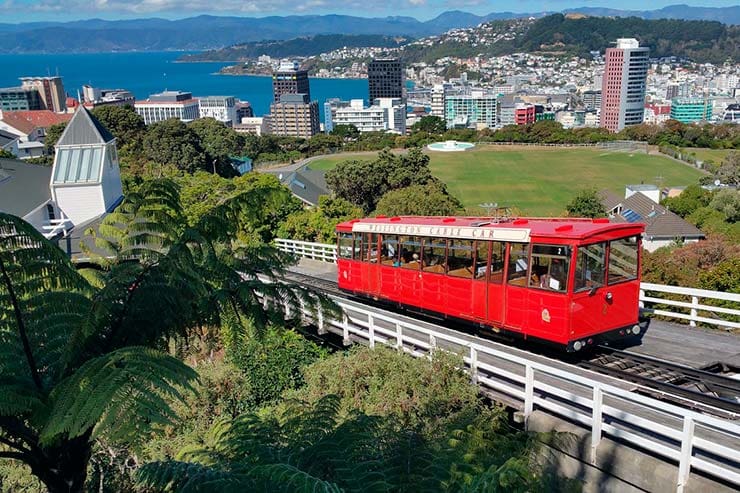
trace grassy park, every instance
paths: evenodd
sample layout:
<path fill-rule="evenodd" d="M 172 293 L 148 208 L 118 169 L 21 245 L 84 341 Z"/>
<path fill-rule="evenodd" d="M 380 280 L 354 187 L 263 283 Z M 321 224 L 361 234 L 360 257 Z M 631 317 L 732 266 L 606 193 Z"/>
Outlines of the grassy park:
<path fill-rule="evenodd" d="M 599 189 L 606 188 L 618 194 L 623 194 L 625 185 L 642 183 L 666 186 L 683 186 L 698 182 L 701 172 L 671 159 L 657 155 L 633 154 L 592 149 L 481 147 L 470 151 L 455 153 L 430 152 L 430 166 L 434 175 L 447 184 L 449 191 L 455 195 L 472 211 L 481 203 L 496 202 L 501 205 L 516 206 L 525 214 L 536 216 L 550 216 L 562 214 L 567 203 L 580 189 L 592 187 Z M 329 170 L 345 159 L 372 159 L 373 154 L 341 154 L 310 162 L 311 169 Z"/>
<path fill-rule="evenodd" d="M 716 164 L 720 164 L 729 153 L 735 151 L 732 149 L 719 149 L 697 148 L 685 148 L 684 150 L 690 153 L 695 154 L 697 159 L 702 161 L 706 161 L 711 160 Z"/>

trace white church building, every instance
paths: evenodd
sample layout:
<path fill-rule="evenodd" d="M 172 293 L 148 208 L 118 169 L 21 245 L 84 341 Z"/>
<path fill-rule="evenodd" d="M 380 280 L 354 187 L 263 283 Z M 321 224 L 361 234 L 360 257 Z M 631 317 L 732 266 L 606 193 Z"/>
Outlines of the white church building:
<path fill-rule="evenodd" d="M 56 152 L 52 168 L 28 164 L 13 160 L 0 160 L 0 211 L 10 213 L 23 218 L 50 239 L 58 239 L 69 235 L 73 229 L 78 231 L 111 211 L 121 202 L 123 195 L 115 137 L 81 105 L 66 127 L 55 147 Z"/>

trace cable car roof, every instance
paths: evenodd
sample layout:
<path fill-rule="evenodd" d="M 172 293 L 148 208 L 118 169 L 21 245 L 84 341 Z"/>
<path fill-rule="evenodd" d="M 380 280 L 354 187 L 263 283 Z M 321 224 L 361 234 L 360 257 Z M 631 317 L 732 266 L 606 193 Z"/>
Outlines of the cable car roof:
<path fill-rule="evenodd" d="M 529 242 L 531 237 L 554 238 L 581 240 L 595 236 L 615 238 L 644 233 L 645 224 L 639 223 L 613 223 L 606 218 L 588 219 L 566 218 L 513 218 L 501 219 L 481 217 L 408 216 L 385 217 L 379 216 L 374 218 L 366 218 L 343 222 L 337 226 L 337 231 L 346 232 L 361 232 L 472 239 L 520 242 Z"/>

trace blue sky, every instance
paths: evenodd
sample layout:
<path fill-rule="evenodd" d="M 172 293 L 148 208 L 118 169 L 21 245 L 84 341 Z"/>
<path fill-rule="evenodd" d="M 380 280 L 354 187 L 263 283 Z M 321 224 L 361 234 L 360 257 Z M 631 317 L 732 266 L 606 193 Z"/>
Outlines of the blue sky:
<path fill-rule="evenodd" d="M 0 22 L 60 21 L 91 18 L 118 19 L 148 17 L 183 18 L 201 14 L 251 16 L 318 14 L 336 13 L 372 17 L 395 15 L 411 16 L 425 21 L 445 11 L 456 9 L 480 14 L 505 11 L 523 12 L 554 11 L 583 6 L 628 9 L 656 9 L 669 5 L 680 3 L 696 6 L 720 7 L 737 5 L 739 0 L 670 0 L 666 1 L 624 0 L 617 2 L 606 0 L 520 0 L 516 2 L 481 0 L 296 0 L 0 0 Z"/>

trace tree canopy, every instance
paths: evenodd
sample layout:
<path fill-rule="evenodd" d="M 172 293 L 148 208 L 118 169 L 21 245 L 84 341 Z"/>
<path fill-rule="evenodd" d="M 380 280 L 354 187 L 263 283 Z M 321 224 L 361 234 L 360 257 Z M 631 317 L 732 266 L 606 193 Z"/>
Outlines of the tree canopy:
<path fill-rule="evenodd" d="M 570 217 L 587 217 L 589 218 L 606 217 L 606 211 L 595 189 L 587 189 L 579 192 L 576 195 L 566 206 L 567 215 Z"/>

